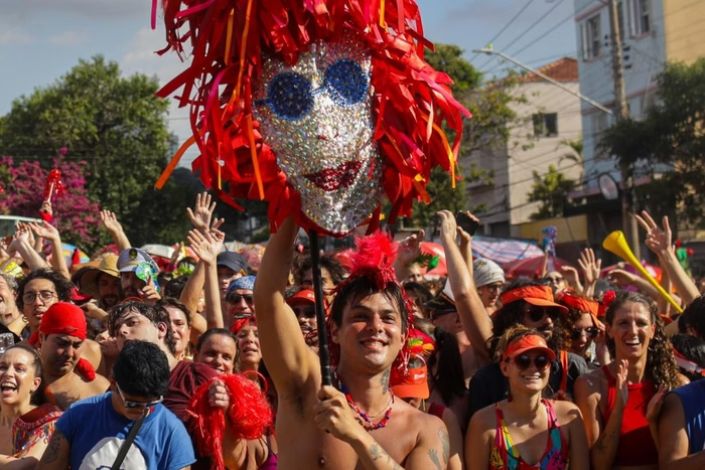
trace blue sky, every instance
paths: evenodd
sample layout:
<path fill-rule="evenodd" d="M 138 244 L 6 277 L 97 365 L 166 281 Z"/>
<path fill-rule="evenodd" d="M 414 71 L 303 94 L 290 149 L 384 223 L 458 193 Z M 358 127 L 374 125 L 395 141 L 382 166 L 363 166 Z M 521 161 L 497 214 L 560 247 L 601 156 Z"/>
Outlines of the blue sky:
<path fill-rule="evenodd" d="M 180 64 L 173 54 L 159 57 L 152 52 L 164 45 L 164 35 L 159 23 L 156 31 L 151 30 L 149 24 L 151 0 L 0 0 L 0 65 L 3 71 L 0 81 L 0 116 L 11 109 L 12 100 L 22 95 L 30 95 L 35 88 L 49 85 L 64 74 L 80 60 L 100 54 L 119 63 L 124 74 L 139 72 L 157 76 L 162 82 L 177 73 Z M 452 43 L 461 46 L 474 65 L 491 74 L 501 73 L 502 69 L 495 60 L 472 54 L 471 49 L 482 47 L 504 27 L 523 7 L 528 6 L 494 42 L 495 49 L 505 52 L 533 66 L 538 66 L 566 55 L 574 56 L 576 51 L 575 26 L 572 17 L 574 0 L 417 0 L 422 11 L 426 37 L 435 42 Z M 169 119 L 170 128 L 183 140 L 187 135 L 186 111 L 172 108 Z"/>

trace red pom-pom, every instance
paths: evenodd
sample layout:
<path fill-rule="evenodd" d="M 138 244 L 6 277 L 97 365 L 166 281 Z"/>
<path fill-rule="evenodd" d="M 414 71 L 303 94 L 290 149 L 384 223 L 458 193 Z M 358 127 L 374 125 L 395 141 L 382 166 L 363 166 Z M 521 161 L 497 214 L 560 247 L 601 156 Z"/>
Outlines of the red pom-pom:
<path fill-rule="evenodd" d="M 232 434 L 239 439 L 256 439 L 263 435 L 272 424 L 272 410 L 264 395 L 254 382 L 238 374 L 228 374 L 217 377 L 212 380 L 201 385 L 196 391 L 189 404 L 188 411 L 194 418 L 196 431 L 194 437 L 201 454 L 209 456 L 212 460 L 212 468 L 220 470 L 225 469 L 222 451 L 222 442 L 225 429 L 225 411 L 220 408 L 214 408 L 209 405 L 208 389 L 214 380 L 222 381 L 228 390 L 231 405 L 228 411 L 228 416 L 232 425 Z"/>
<path fill-rule="evenodd" d="M 75 368 L 76 372 L 84 379 L 89 382 L 91 382 L 95 379 L 96 375 L 95 369 L 90 362 L 82 358 L 78 360 Z"/>

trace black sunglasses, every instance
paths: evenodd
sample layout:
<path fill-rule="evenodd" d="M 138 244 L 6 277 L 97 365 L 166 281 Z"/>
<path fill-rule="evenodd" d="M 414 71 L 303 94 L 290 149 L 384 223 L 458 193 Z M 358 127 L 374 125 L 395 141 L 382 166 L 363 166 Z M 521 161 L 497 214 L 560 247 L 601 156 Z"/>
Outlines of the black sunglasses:
<path fill-rule="evenodd" d="M 598 328 L 594 327 L 587 327 L 589 328 L 577 329 L 573 329 L 570 336 L 572 340 L 577 340 L 582 336 L 582 332 L 585 331 L 586 335 L 590 338 L 594 338 L 598 336 L 599 332 Z"/>
<path fill-rule="evenodd" d="M 528 308 L 525 312 L 529 318 L 533 322 L 539 322 L 545 318 L 545 316 L 550 315 L 551 311 L 544 307 L 532 307 L 534 306 Z"/>
<path fill-rule="evenodd" d="M 237 304 L 241 302 L 243 298 L 248 305 L 252 305 L 253 301 L 253 295 L 249 294 L 232 294 L 225 297 L 228 302 Z"/>
<path fill-rule="evenodd" d="M 545 369 L 550 363 L 550 360 L 548 356 L 544 354 L 539 354 L 534 357 L 533 361 L 531 356 L 527 354 L 521 354 L 514 357 L 513 360 L 516 366 L 521 370 L 526 370 L 533 363 L 537 370 L 541 370 Z"/>

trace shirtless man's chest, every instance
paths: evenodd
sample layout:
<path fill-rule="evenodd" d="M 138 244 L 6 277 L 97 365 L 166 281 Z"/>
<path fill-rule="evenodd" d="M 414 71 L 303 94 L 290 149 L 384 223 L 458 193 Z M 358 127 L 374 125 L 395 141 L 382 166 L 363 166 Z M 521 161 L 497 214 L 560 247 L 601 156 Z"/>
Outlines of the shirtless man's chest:
<path fill-rule="evenodd" d="M 279 470 L 317 469 L 356 470 L 361 468 L 358 464 L 359 459 L 354 449 L 348 444 L 320 430 L 312 420 L 313 411 L 309 409 L 305 417 L 300 408 L 280 401 L 277 422 L 277 437 L 279 445 Z M 403 462 L 416 445 L 416 432 L 405 417 L 393 415 L 386 427 L 369 432 L 381 447 L 397 462 Z"/>

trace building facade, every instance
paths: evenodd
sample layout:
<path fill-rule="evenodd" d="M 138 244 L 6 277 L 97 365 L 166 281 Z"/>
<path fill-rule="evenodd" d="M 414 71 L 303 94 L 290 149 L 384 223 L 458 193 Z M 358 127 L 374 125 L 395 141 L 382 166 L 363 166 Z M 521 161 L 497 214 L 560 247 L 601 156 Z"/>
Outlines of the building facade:
<path fill-rule="evenodd" d="M 658 76 L 664 69 L 666 63 L 679 61 L 690 63 L 705 55 L 705 2 L 690 0 L 620 0 L 618 6 L 623 48 L 624 76 L 629 115 L 636 119 L 642 117 L 648 107 L 654 103 Z M 611 109 L 615 109 L 615 101 L 609 3 L 601 0 L 574 0 L 580 84 L 580 93 Z M 601 174 L 609 173 L 618 183 L 621 178 L 614 161 L 598 148 L 601 132 L 611 125 L 614 118 L 586 103 L 582 103 L 581 108 L 584 148 L 584 190 L 582 195 L 589 196 L 599 194 L 598 183 Z"/>
<path fill-rule="evenodd" d="M 469 203 L 475 207 L 480 206 L 484 209 L 479 212 L 483 225 L 483 234 L 499 237 L 523 237 L 520 225 L 529 223 L 531 214 L 537 211 L 540 204 L 527 202 L 534 181 L 533 172 L 544 175 L 552 165 L 569 179 L 580 180 L 582 173 L 582 163 L 568 143 L 580 139 L 582 135 L 580 103 L 577 97 L 533 74 L 529 73 L 520 77 L 517 85 L 509 92 L 518 99 L 511 106 L 518 118 L 518 123 L 511 129 L 507 144 L 499 148 L 475 153 L 462 162 L 467 167 L 474 165 L 490 171 L 493 177 L 491 182 L 473 182 L 468 184 Z M 577 61 L 572 58 L 563 58 L 539 68 L 539 71 L 577 93 L 579 87 Z"/>

